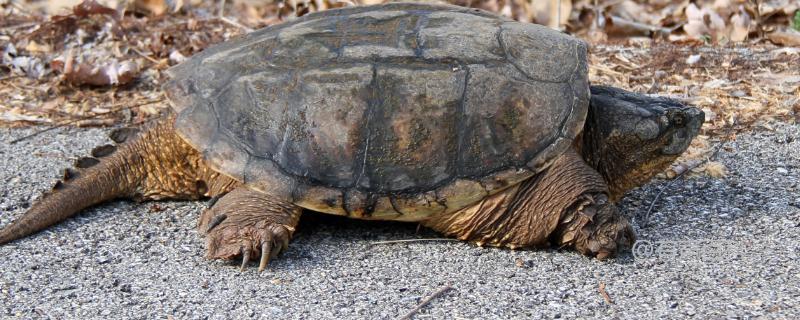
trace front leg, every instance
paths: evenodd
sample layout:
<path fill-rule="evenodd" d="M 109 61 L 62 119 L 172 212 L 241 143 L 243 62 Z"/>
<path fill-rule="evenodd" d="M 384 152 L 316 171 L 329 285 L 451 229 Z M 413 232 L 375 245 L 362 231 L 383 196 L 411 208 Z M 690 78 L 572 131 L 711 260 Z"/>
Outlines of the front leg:
<path fill-rule="evenodd" d="M 259 271 L 263 271 L 270 259 L 275 257 L 278 253 L 288 248 L 289 241 L 297 225 L 302 209 L 296 205 L 280 200 L 273 196 L 243 187 L 239 187 L 222 197 L 202 214 L 198 227 L 200 233 L 207 235 L 207 258 L 231 260 L 242 255 L 242 271 L 250 259 L 260 258 Z"/>
<path fill-rule="evenodd" d="M 608 200 L 608 189 L 601 176 L 587 165 L 574 150 L 570 149 L 561 156 L 546 170 L 524 182 L 484 199 L 477 203 L 454 212 L 436 215 L 422 224 L 448 235 L 483 245 L 508 247 L 512 249 L 553 245 L 561 247 L 571 247 L 586 255 L 602 259 L 613 256 L 623 247 L 630 247 L 635 236 L 629 223 Z"/>

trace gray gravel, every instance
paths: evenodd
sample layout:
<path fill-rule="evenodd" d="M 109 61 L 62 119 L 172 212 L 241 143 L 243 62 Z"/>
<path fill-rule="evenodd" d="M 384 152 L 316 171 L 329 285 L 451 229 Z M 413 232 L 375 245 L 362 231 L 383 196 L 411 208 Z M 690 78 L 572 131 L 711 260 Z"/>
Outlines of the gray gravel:
<path fill-rule="evenodd" d="M 420 300 L 448 283 L 454 288 L 421 310 L 416 319 L 603 317 L 636 318 L 693 316 L 703 318 L 743 317 L 800 318 L 800 190 L 800 125 L 778 125 L 776 130 L 741 135 L 717 156 L 731 170 L 728 179 L 692 178 L 670 184 L 659 180 L 629 194 L 622 203 L 623 210 L 632 216 L 641 242 L 636 260 L 630 252 L 609 262 L 598 262 L 571 252 L 486 249 L 459 242 L 434 242 L 370 245 L 374 241 L 436 237 L 435 233 L 412 224 L 354 221 L 319 215 L 305 215 L 290 249 L 260 275 L 253 267 L 242 274 L 232 263 L 203 260 L 203 241 L 193 229 L 204 202 L 167 202 L 139 204 L 120 201 L 97 207 L 33 237 L 0 247 L 0 318 L 195 318 L 336 318 L 340 319 L 395 318 L 413 308 Z M 106 130 L 62 129 L 13 145 L 0 143 L 1 186 L 0 227 L 20 215 L 55 178 L 58 170 L 105 139 Z M 643 228 L 641 219 L 654 196 L 665 187 L 664 195 L 655 207 L 648 227 Z M 31 133 L 31 129 L 0 129 L 0 140 L 5 141 Z M 669 258 L 669 250 L 647 252 L 647 243 L 663 249 L 676 244 L 680 257 Z M 605 301 L 598 287 L 603 283 L 610 302 Z"/>

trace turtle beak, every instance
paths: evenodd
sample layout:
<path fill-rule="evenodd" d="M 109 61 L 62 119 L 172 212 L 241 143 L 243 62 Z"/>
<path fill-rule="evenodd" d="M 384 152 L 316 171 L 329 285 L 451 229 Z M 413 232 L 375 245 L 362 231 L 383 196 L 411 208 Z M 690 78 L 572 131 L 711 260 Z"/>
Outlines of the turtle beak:
<path fill-rule="evenodd" d="M 669 138 L 669 142 L 666 146 L 662 148 L 662 153 L 666 155 L 676 155 L 680 154 L 686 150 L 694 137 L 697 135 L 705 119 L 704 111 L 694 107 L 682 107 L 684 108 L 669 110 L 667 114 L 669 125 L 672 129 Z"/>

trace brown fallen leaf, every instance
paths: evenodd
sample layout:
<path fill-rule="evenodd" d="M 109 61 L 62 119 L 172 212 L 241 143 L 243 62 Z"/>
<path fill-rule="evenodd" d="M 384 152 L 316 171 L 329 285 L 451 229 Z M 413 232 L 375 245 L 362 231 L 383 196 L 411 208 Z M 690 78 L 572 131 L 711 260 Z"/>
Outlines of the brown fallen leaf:
<path fill-rule="evenodd" d="M 687 159 L 686 161 L 676 164 L 666 171 L 666 177 L 669 179 L 673 179 L 683 174 L 692 169 L 697 167 L 701 162 L 701 160 L 695 159 Z"/>
<path fill-rule="evenodd" d="M 152 213 L 155 212 L 160 212 L 164 210 L 164 208 L 159 205 L 156 203 L 157 204 L 153 204 L 149 207 L 148 211 Z"/>
<path fill-rule="evenodd" d="M 115 10 L 108 7 L 102 5 L 93 0 L 86 0 L 81 3 L 73 7 L 73 14 L 78 17 L 82 18 L 87 17 L 94 14 L 107 15 L 111 16 L 115 18 L 119 18 L 119 13 Z"/>
<path fill-rule="evenodd" d="M 527 1 L 517 1 L 513 2 L 526 5 L 525 10 L 528 14 L 518 13 L 516 17 L 525 22 L 533 22 L 547 26 L 551 28 L 558 29 L 569 22 L 570 14 L 572 10 L 572 2 L 563 0 L 562 1 L 554 0 L 544 0 L 540 1 L 532 1 L 528 6 Z"/>
<path fill-rule="evenodd" d="M 767 34 L 767 38 L 774 43 L 778 45 L 789 46 L 791 47 L 800 46 L 800 32 L 795 31 L 791 30 L 787 30 L 783 31 L 777 31 Z"/>
<path fill-rule="evenodd" d="M 687 34 L 687 35 L 695 39 L 704 39 L 705 37 L 709 37 L 715 42 L 726 35 L 726 28 L 724 20 L 718 13 L 711 9 L 705 7 L 701 8 L 697 7 L 693 2 L 687 6 L 685 13 L 688 22 L 682 27 Z"/>
<path fill-rule="evenodd" d="M 140 70 L 138 64 L 133 61 L 129 61 L 118 62 L 114 60 L 103 65 L 95 66 L 85 63 L 79 63 L 76 65 L 73 60 L 72 55 L 68 55 L 65 61 L 57 60 L 51 61 L 51 67 L 56 70 L 61 71 L 66 81 L 73 85 L 79 86 L 81 85 L 104 86 L 116 86 L 128 84 L 139 74 Z"/>
<path fill-rule="evenodd" d="M 608 15 L 604 15 L 605 22 L 604 20 L 605 31 L 608 36 L 617 38 L 624 37 L 644 36 L 651 37 L 655 36 L 661 38 L 668 36 L 672 31 L 672 30 L 625 19 L 620 17 Z"/>
<path fill-rule="evenodd" d="M 738 42 L 742 42 L 747 40 L 749 34 L 751 23 L 751 19 L 749 15 L 742 5 L 739 7 L 740 11 L 732 16 L 730 19 L 731 25 L 730 37 L 731 41 Z"/>
<path fill-rule="evenodd" d="M 159 16 L 165 13 L 170 10 L 170 3 L 165 0 L 135 0 L 129 2 L 129 8 L 134 11 L 153 16 Z M 177 4 L 173 12 L 180 9 Z"/>

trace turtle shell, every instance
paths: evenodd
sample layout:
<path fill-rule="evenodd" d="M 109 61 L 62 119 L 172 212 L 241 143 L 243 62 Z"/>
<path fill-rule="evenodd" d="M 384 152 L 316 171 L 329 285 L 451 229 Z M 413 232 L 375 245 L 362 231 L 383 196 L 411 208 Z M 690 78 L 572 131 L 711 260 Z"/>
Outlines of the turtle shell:
<path fill-rule="evenodd" d="M 178 116 L 175 125 L 178 134 L 199 151 L 213 168 L 254 188 L 316 211 L 362 218 L 417 221 L 436 213 L 455 211 L 534 175 L 567 149 L 582 129 L 588 106 L 586 43 L 542 26 L 516 22 L 481 10 L 445 5 L 395 3 L 324 11 L 256 31 L 207 49 L 169 71 L 171 79 L 164 88 Z"/>

